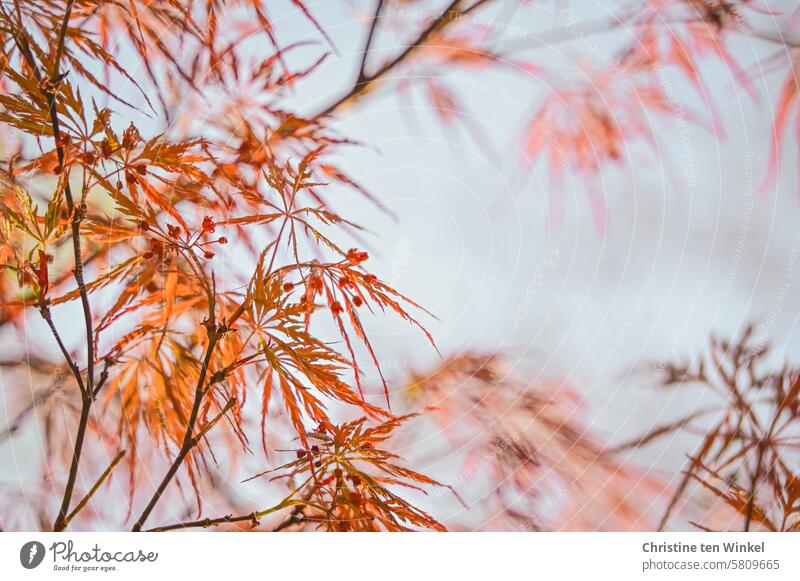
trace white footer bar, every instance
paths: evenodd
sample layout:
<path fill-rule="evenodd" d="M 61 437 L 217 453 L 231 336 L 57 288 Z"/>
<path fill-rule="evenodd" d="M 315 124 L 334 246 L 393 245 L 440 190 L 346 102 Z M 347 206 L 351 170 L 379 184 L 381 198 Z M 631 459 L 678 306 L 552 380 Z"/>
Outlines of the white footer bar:
<path fill-rule="evenodd" d="M 489 579 L 493 581 L 571 579 L 748 579 L 800 579 L 800 534 L 673 533 L 437 533 L 399 534 L 243 533 L 177 533 L 0 533 L 0 579 L 74 579 L 141 580 L 154 575 L 153 579 L 239 579 L 347 581 L 366 579 Z"/>

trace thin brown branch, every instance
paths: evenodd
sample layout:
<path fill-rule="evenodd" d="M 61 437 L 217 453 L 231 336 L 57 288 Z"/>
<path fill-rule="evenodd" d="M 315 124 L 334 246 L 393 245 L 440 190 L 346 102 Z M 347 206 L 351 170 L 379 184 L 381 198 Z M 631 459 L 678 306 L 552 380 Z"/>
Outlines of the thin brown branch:
<path fill-rule="evenodd" d="M 206 379 L 215 347 L 223 335 L 217 327 L 215 317 L 215 309 L 214 294 L 210 291 L 209 318 L 205 323 L 209 335 L 209 339 L 205 354 L 196 385 L 193 404 L 180 450 L 142 513 L 133 528 L 133 532 L 139 532 L 186 458 L 199 441 L 199 438 L 194 436 L 195 427 L 202 402 L 208 390 Z M 216 379 L 216 373 L 211 379 Z"/>
<path fill-rule="evenodd" d="M 680 482 L 672 496 L 660 520 L 657 531 L 662 532 L 668 524 L 674 512 L 687 489 L 698 466 L 702 465 L 703 461 L 716 442 L 717 438 L 725 419 L 723 419 L 708 433 L 696 452 L 689 459 L 689 466 L 684 472 Z"/>
<path fill-rule="evenodd" d="M 64 164 L 65 156 L 57 108 L 56 93 L 51 85 L 55 85 L 55 90 L 60 80 L 60 61 L 63 54 L 66 34 L 74 0 L 68 0 L 59 34 L 57 51 L 54 60 L 51 79 L 44 79 L 24 33 L 20 21 L 18 29 L 13 32 L 16 43 L 38 82 L 47 101 L 57 157 L 62 173 L 67 171 Z M 83 218 L 83 205 L 76 211 L 68 173 L 64 173 L 64 193 L 68 211 L 71 216 L 71 227 L 75 267 L 73 271 L 81 300 L 87 337 L 87 379 L 85 385 L 85 391 L 90 394 L 93 392 L 93 363 L 94 351 L 92 315 L 83 274 L 83 264 L 81 248 L 80 225 Z"/>
<path fill-rule="evenodd" d="M 351 89 L 313 117 L 322 117 L 330 115 L 343 106 L 356 100 L 368 91 L 375 82 L 380 80 L 415 52 L 424 46 L 431 36 L 488 3 L 488 0 L 480 0 L 458 11 L 459 0 L 455 0 L 434 20 L 397 56 L 383 65 L 378 71 L 370 75 L 365 72 L 365 61 L 371 44 L 369 39 L 374 33 L 372 29 L 375 25 L 376 17 L 371 24 L 370 34 L 363 56 L 357 81 Z M 629 24 L 631 18 L 637 13 L 641 6 L 634 2 L 622 9 L 616 17 L 585 21 L 573 26 L 574 28 L 592 34 L 609 32 Z M 524 44 L 506 47 L 499 55 L 534 48 L 547 47 L 575 40 L 575 35 L 565 31 L 565 26 L 560 25 L 536 34 L 533 38 L 535 45 L 526 39 Z"/>
<path fill-rule="evenodd" d="M 402 52 L 379 68 L 375 73 L 363 77 L 359 76 L 359 80 L 352 86 L 350 90 L 313 117 L 323 117 L 331 114 L 342 106 L 355 100 L 364 94 L 371 85 L 382 78 L 419 49 L 424 46 L 431 36 L 445 28 L 449 24 L 457 20 L 461 13 L 457 10 L 462 0 L 452 0 L 446 8 L 413 40 L 407 46 Z"/>
<path fill-rule="evenodd" d="M 250 522 L 252 528 L 257 528 L 260 524 L 260 519 L 266 516 L 289 506 L 295 505 L 299 506 L 302 501 L 295 501 L 291 500 L 292 494 L 276 506 L 260 511 L 256 511 L 246 514 L 237 516 L 227 515 L 221 517 L 200 519 L 196 520 L 157 527 L 148 530 L 147 532 L 163 532 L 191 528 L 196 528 L 200 527 L 205 528 L 227 524 L 231 524 L 241 522 Z"/>
<path fill-rule="evenodd" d="M 73 510 L 65 519 L 65 526 L 86 506 L 93 496 L 107 479 L 125 455 L 127 450 L 121 450 L 115 457 L 109 465 L 89 491 Z"/>
<path fill-rule="evenodd" d="M 433 35 L 488 3 L 487 0 L 479 0 L 471 5 L 459 10 L 460 0 L 453 0 L 415 39 L 411 41 L 403 51 L 394 58 L 387 62 L 373 74 L 367 74 L 365 70 L 367 55 L 378 17 L 378 11 L 373 19 L 361 63 L 356 83 L 347 92 L 313 117 L 327 117 L 343 106 L 356 100 L 364 94 L 375 82 L 379 81 L 419 49 L 423 47 Z M 636 14 L 640 6 L 633 4 L 623 9 L 617 17 L 584 22 L 574 27 L 585 32 L 598 33 L 614 30 L 627 24 L 632 16 Z M 558 26 L 536 35 L 534 39 L 538 44 L 532 44 L 528 41 L 523 45 L 503 52 L 547 46 L 572 40 L 576 37 L 572 34 L 564 34 L 564 26 Z"/>
<path fill-rule="evenodd" d="M 54 523 L 53 529 L 56 533 L 65 530 L 67 517 L 76 480 L 84 441 L 88 424 L 89 417 L 93 400 L 90 396 L 84 393 L 82 399 L 81 410 L 69 473 L 59 513 Z"/>
<path fill-rule="evenodd" d="M 279 532 L 286 529 L 293 525 L 302 523 L 307 519 L 299 510 L 295 514 L 293 514 L 288 518 L 283 521 L 273 529 L 273 532 Z"/>
<path fill-rule="evenodd" d="M 53 70 L 51 76 L 52 79 L 57 79 L 59 76 L 60 62 L 64 52 L 66 36 L 67 35 L 68 25 L 74 1 L 75 0 L 68 0 L 65 8 L 65 12 L 59 34 L 57 47 L 53 65 Z"/>
<path fill-rule="evenodd" d="M 65 165 L 65 154 L 61 136 L 59 120 L 57 110 L 56 93 L 48 85 L 44 91 L 49 105 L 57 157 L 61 170 L 64 174 L 64 191 L 69 213 L 72 215 L 71 223 L 74 259 L 75 263 L 74 274 L 82 305 L 86 330 L 87 356 L 87 372 L 86 389 L 88 393 L 92 394 L 94 389 L 94 335 L 91 310 L 84 278 L 80 231 L 80 225 L 86 212 L 82 201 L 76 211 L 74 199 L 69 181 L 69 174 Z M 60 61 L 63 54 L 65 38 L 74 0 L 68 0 L 59 36 L 57 51 L 54 60 L 50 83 L 60 83 Z"/>
<path fill-rule="evenodd" d="M 113 364 L 113 360 L 107 357 L 104 361 L 104 366 L 94 390 L 94 396 L 96 397 L 104 385 L 107 380 L 109 376 L 109 369 Z"/>
<path fill-rule="evenodd" d="M 302 513 L 306 504 L 316 492 L 318 490 L 319 486 L 315 484 L 309 489 L 303 497 L 302 502 L 296 504 L 289 517 L 277 525 L 273 530 L 273 532 L 279 532 L 295 524 L 298 524 L 306 520 L 306 516 Z"/>
<path fill-rule="evenodd" d="M 59 166 L 64 174 L 64 193 L 71 219 L 72 240 L 75 265 L 73 272 L 80 295 L 86 330 L 87 354 L 87 375 L 85 383 L 79 380 L 82 394 L 81 412 L 70 469 L 61 506 L 53 527 L 54 531 L 62 531 L 65 526 L 80 461 L 81 453 L 94 394 L 93 362 L 94 352 L 92 316 L 83 274 L 80 229 L 83 212 L 83 205 L 76 211 L 65 162 L 65 155 L 57 110 L 56 92 L 60 81 L 60 61 L 63 54 L 67 29 L 72 11 L 74 0 L 68 0 L 59 33 L 57 47 L 52 68 L 52 76 L 48 79 L 43 79 L 20 22 L 18 30 L 14 32 L 15 40 L 22 54 L 40 85 L 47 102 Z M 61 343 L 60 347 L 65 354 L 68 364 L 72 369 L 75 365 Z M 50 319 L 48 323 L 52 332 L 55 328 Z M 61 340 L 56 332 L 57 341 Z"/>
<path fill-rule="evenodd" d="M 133 528 L 133 532 L 140 532 L 150 514 L 162 496 L 167 487 L 190 452 L 196 444 L 196 439 L 192 436 L 202 400 L 205 394 L 205 379 L 212 355 L 218 339 L 215 333 L 210 338 L 195 391 L 194 401 L 181 447 L 173 462 Z"/>
<path fill-rule="evenodd" d="M 67 364 L 75 378 L 82 394 L 86 394 L 86 388 L 83 381 L 82 373 L 73 360 L 71 355 L 63 342 L 62 338 L 53 321 L 49 306 L 44 302 L 40 307 L 40 314 L 47 324 L 62 353 Z"/>
<path fill-rule="evenodd" d="M 774 34 L 768 32 L 753 30 L 752 29 L 747 31 L 749 35 L 756 39 L 775 44 L 791 49 L 800 48 L 800 39 L 792 38 L 786 38 L 783 32 L 779 30 Z"/>
<path fill-rule="evenodd" d="M 767 446 L 765 442 L 760 441 L 758 445 L 758 452 L 755 471 L 750 484 L 750 488 L 748 492 L 748 497 L 747 504 L 744 527 L 745 532 L 749 533 L 755 510 L 755 502 L 759 483 L 762 477 L 762 471 L 763 461 Z"/>
<path fill-rule="evenodd" d="M 259 525 L 258 513 L 254 512 L 249 514 L 237 516 L 227 515 L 222 517 L 202 519 L 158 527 L 146 530 L 149 532 L 164 532 L 192 528 L 207 528 L 227 524 L 231 524 L 241 522 L 250 522 L 253 529 Z"/>
<path fill-rule="evenodd" d="M 231 397 L 221 411 L 210 421 L 206 424 L 194 438 L 193 446 L 197 444 L 225 415 L 229 411 L 233 408 L 237 401 L 235 397 Z"/>
<path fill-rule="evenodd" d="M 301 488 L 307 484 L 310 479 L 308 479 L 288 494 L 279 504 L 261 511 L 256 511 L 238 516 L 226 515 L 221 517 L 200 519 L 196 520 L 157 527 L 148 530 L 147 532 L 163 532 L 182 529 L 202 527 L 205 528 L 225 524 L 249 521 L 254 528 L 260 525 L 259 520 L 263 517 L 281 510 L 290 506 L 295 506 L 292 515 L 297 514 L 308 501 L 312 493 L 307 493 L 301 501 L 293 498 Z"/>
<path fill-rule="evenodd" d="M 383 5 L 385 0 L 377 0 L 376 7 L 372 18 L 362 54 L 356 84 L 363 82 L 366 78 L 366 68 L 368 56 L 372 45 L 373 38 L 375 34 Z"/>
<path fill-rule="evenodd" d="M 196 528 L 200 527 L 205 528 L 227 524 L 231 524 L 241 522 L 250 522 L 252 528 L 257 528 L 260 524 L 260 519 L 271 514 L 290 506 L 296 506 L 295 510 L 292 514 L 298 514 L 298 509 L 302 508 L 305 501 L 291 499 L 296 491 L 287 497 L 279 504 L 264 510 L 236 516 L 230 515 L 226 515 L 221 517 L 201 519 L 157 527 L 148 530 L 147 532 L 163 532 L 191 528 Z"/>

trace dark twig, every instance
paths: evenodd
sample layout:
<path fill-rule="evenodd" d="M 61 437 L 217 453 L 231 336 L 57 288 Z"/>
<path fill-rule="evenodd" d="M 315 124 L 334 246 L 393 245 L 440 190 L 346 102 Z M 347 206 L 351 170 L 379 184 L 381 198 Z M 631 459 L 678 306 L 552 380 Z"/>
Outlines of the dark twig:
<path fill-rule="evenodd" d="M 756 468 L 750 484 L 750 488 L 748 492 L 748 497 L 747 504 L 744 527 L 745 532 L 749 533 L 755 510 L 755 504 L 758 485 L 762 477 L 762 471 L 763 461 L 767 446 L 765 442 L 759 440 L 758 447 L 758 453 L 756 463 Z"/>
<path fill-rule="evenodd" d="M 310 497 L 310 493 L 306 494 L 302 500 L 293 499 L 295 495 L 308 481 L 308 480 L 299 487 L 295 489 L 278 504 L 265 510 L 253 512 L 238 516 L 227 515 L 215 518 L 208 518 L 157 527 L 148 530 L 147 532 L 162 532 L 181 529 L 201 527 L 206 528 L 226 524 L 249 521 L 253 528 L 257 527 L 261 518 L 290 506 L 295 506 L 292 515 L 298 514 Z"/>
<path fill-rule="evenodd" d="M 384 77 L 419 49 L 423 47 L 433 35 L 488 3 L 488 0 L 480 0 L 459 10 L 460 0 L 454 0 L 397 56 L 384 64 L 373 74 L 366 74 L 366 63 L 367 53 L 371 45 L 378 14 L 374 17 L 364 50 L 357 80 L 347 93 L 341 96 L 313 117 L 316 118 L 330 115 L 345 105 L 353 102 L 366 93 L 370 86 Z M 614 30 L 629 24 L 630 20 L 637 12 L 640 7 L 637 3 L 631 3 L 621 10 L 618 16 L 609 19 L 605 18 L 580 23 L 575 28 L 588 33 L 600 33 Z M 565 27 L 561 25 L 534 35 L 534 45 L 527 39 L 524 45 L 507 47 L 502 54 L 519 50 L 550 46 L 574 40 L 574 34 L 565 34 Z"/>
<path fill-rule="evenodd" d="M 40 314 L 47 324 L 63 355 L 67 364 L 74 376 L 82 393 L 86 393 L 86 389 L 81 372 L 73 360 L 71 355 L 65 346 L 61 337 L 53 321 L 49 306 L 44 302 L 40 307 Z"/>
<path fill-rule="evenodd" d="M 219 339 L 219 335 L 214 331 L 212 331 L 195 390 L 194 400 L 181 447 L 173 462 L 133 528 L 134 533 L 140 531 L 169 484 L 188 455 L 197 443 L 197 439 L 192 435 L 203 398 L 206 392 L 205 387 L 205 380 L 213 353 L 215 347 Z"/>
<path fill-rule="evenodd" d="M 309 489 L 303 497 L 302 502 L 297 504 L 286 519 L 277 525 L 273 530 L 273 532 L 279 532 L 295 524 L 298 524 L 305 521 L 307 518 L 303 512 L 306 504 L 316 492 L 318 490 L 319 486 L 315 484 Z"/>
<path fill-rule="evenodd" d="M 53 527 L 54 531 L 61 531 L 65 527 L 78 470 L 82 448 L 92 403 L 95 397 L 93 370 L 94 346 L 92 315 L 83 273 L 83 267 L 80 232 L 80 226 L 84 213 L 83 203 L 76 209 L 65 161 L 65 154 L 57 108 L 56 91 L 61 80 L 60 61 L 64 51 L 66 36 L 74 0 L 67 0 L 65 11 L 59 31 L 58 42 L 51 73 L 48 79 L 43 78 L 26 38 L 21 28 L 14 33 L 16 43 L 38 82 L 47 101 L 57 157 L 64 181 L 64 193 L 68 211 L 71 216 L 71 229 L 75 267 L 73 271 L 81 300 L 86 331 L 87 355 L 87 374 L 85 382 L 77 378 L 82 396 L 81 412 L 70 469 L 59 513 Z M 59 345 L 74 373 L 76 366 L 62 344 Z M 56 328 L 49 319 L 48 323 L 52 332 Z M 56 338 L 60 343 L 60 337 L 55 333 Z"/>
<path fill-rule="evenodd" d="M 86 506 L 93 496 L 102 485 L 122 459 L 126 455 L 126 450 L 121 450 L 115 457 L 109 465 L 89 491 L 66 518 L 64 522 L 65 526 Z"/>
<path fill-rule="evenodd" d="M 290 517 L 283 521 L 273 529 L 273 532 L 279 532 L 295 524 L 299 524 L 305 521 L 306 519 L 305 515 L 299 510 L 294 512 Z"/>
<path fill-rule="evenodd" d="M 79 421 L 68 478 L 60 510 L 57 518 L 53 526 L 54 531 L 59 532 L 64 530 L 67 524 L 67 517 L 76 479 L 86 432 L 93 399 L 85 394 L 82 399 L 81 410 Z"/>
<path fill-rule="evenodd" d="M 402 52 L 379 68 L 375 73 L 363 76 L 359 75 L 359 79 L 350 90 L 332 103 L 322 111 L 313 116 L 317 118 L 329 115 L 344 105 L 353 101 L 364 94 L 372 83 L 379 80 L 405 60 L 425 44 L 429 38 L 455 20 L 462 14 L 457 10 L 462 0 L 452 0 L 439 16 L 434 19 Z"/>
<path fill-rule="evenodd" d="M 80 297 L 84 318 L 87 349 L 87 374 L 83 394 L 80 420 L 69 474 L 58 516 L 53 527 L 55 531 L 62 531 L 66 526 L 66 520 L 69 510 L 80 461 L 80 458 L 91 407 L 95 397 L 93 368 L 94 350 L 94 334 L 91 310 L 84 278 L 80 232 L 80 226 L 84 213 L 83 201 L 76 210 L 69 180 L 69 174 L 65 164 L 65 154 L 60 131 L 55 94 L 47 82 L 44 92 L 48 102 L 58 162 L 64 177 L 64 193 L 71 219 L 72 242 L 75 266 L 73 271 Z M 63 53 L 66 34 L 74 0 L 68 0 L 59 36 L 59 40 L 50 81 L 60 83 L 60 59 Z"/>
<path fill-rule="evenodd" d="M 259 520 L 258 513 L 254 512 L 249 514 L 237 516 L 228 515 L 216 518 L 208 518 L 169 525 L 148 529 L 148 532 L 164 532 L 192 528 L 206 528 L 226 524 L 231 524 L 241 522 L 250 522 L 252 529 L 260 525 Z"/>
<path fill-rule="evenodd" d="M 209 292 L 209 317 L 205 323 L 209 336 L 208 344 L 195 388 L 194 400 L 181 447 L 170 467 L 134 526 L 132 530 L 136 533 L 140 531 L 169 484 L 188 455 L 200 440 L 200 436 L 193 436 L 195 427 L 202 402 L 209 389 L 218 379 L 218 374 L 213 374 L 207 386 L 206 379 L 215 347 L 222 337 L 226 329 L 216 327 L 214 292 L 213 288 Z M 207 429 L 203 429 L 199 435 L 204 435 Z M 213 424 L 219 420 L 212 420 Z M 226 411 L 230 408 L 226 405 Z M 232 407 L 230 400 L 228 404 Z"/>
<path fill-rule="evenodd" d="M 106 358 L 104 361 L 104 366 L 99 378 L 97 385 L 95 387 L 93 395 L 96 397 L 104 385 L 107 380 L 109 376 L 109 369 L 113 364 L 113 360 L 110 358 Z"/>
<path fill-rule="evenodd" d="M 358 75 L 356 84 L 363 82 L 366 78 L 366 68 L 368 55 L 371 48 L 374 35 L 376 31 L 381 12 L 383 6 L 384 0 L 377 0 L 377 2 L 370 26 L 360 62 Z"/>

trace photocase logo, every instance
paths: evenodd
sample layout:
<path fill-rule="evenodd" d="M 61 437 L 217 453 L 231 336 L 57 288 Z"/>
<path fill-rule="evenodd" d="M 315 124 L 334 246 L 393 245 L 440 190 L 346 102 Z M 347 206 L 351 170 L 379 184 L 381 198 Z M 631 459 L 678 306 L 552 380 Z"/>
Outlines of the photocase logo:
<path fill-rule="evenodd" d="M 43 544 L 37 541 L 30 541 L 23 545 L 20 551 L 20 561 L 23 567 L 27 569 L 33 569 L 41 564 L 45 556 L 45 548 Z"/>

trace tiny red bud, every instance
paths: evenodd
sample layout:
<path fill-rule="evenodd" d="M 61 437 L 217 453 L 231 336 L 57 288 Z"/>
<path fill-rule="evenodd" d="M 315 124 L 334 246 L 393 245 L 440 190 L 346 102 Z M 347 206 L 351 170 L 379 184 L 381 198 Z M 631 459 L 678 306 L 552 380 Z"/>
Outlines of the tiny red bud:
<path fill-rule="evenodd" d="M 306 451 L 302 449 L 298 449 L 297 451 L 296 449 L 296 457 L 299 459 L 303 458 L 306 454 Z"/>
<path fill-rule="evenodd" d="M 209 251 L 205 251 L 204 253 L 204 257 L 207 259 L 212 259 L 215 255 L 213 252 Z"/>
<path fill-rule="evenodd" d="M 332 302 L 330 306 L 331 310 L 334 315 L 338 315 L 342 313 L 343 309 L 342 305 L 339 302 L 336 301 Z"/>
<path fill-rule="evenodd" d="M 228 243 L 228 239 L 225 237 L 220 237 L 218 240 L 219 243 L 224 245 Z"/>
<path fill-rule="evenodd" d="M 378 280 L 376 276 L 372 274 L 367 274 L 364 279 L 367 284 L 371 285 L 375 284 Z"/>
<path fill-rule="evenodd" d="M 361 297 L 357 296 L 355 296 L 352 301 L 355 306 L 358 307 L 362 306 L 364 301 L 363 300 Z"/>
<path fill-rule="evenodd" d="M 294 284 L 290 282 L 287 282 L 283 284 L 283 291 L 287 293 L 291 292 L 294 288 Z"/>
<path fill-rule="evenodd" d="M 358 264 L 367 260 L 369 257 L 368 253 L 354 248 L 351 248 L 347 253 L 346 257 L 351 264 Z"/>

